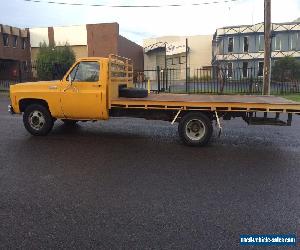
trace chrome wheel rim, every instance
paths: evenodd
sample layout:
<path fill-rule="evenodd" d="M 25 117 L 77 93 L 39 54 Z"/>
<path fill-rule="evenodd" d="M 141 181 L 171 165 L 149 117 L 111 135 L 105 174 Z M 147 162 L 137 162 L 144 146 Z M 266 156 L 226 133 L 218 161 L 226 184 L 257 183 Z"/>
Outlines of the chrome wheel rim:
<path fill-rule="evenodd" d="M 45 119 L 43 114 L 41 113 L 43 112 L 38 111 L 35 111 L 31 112 L 28 119 L 29 119 L 29 123 L 32 128 L 36 130 L 41 130 L 45 124 Z"/>
<path fill-rule="evenodd" d="M 187 137 L 191 140 L 196 141 L 202 139 L 205 134 L 206 130 L 204 123 L 200 120 L 196 119 L 191 119 L 186 125 L 186 129 L 185 127 Z"/>

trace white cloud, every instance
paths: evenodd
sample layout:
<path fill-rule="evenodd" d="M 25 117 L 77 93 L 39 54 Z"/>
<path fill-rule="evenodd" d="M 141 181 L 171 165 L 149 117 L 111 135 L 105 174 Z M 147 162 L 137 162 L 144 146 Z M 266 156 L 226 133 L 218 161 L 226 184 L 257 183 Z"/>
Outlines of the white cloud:
<path fill-rule="evenodd" d="M 230 25 L 251 24 L 263 21 L 263 16 L 264 0 L 241 0 L 237 2 L 222 4 L 203 5 L 196 7 L 192 7 L 188 4 L 198 2 L 211 2 L 214 0 L 154 0 L 150 1 L 142 0 L 120 0 L 116 1 L 82 0 L 59 0 L 62 2 L 79 2 L 88 4 L 95 3 L 104 3 L 117 5 L 127 4 L 132 5 L 180 3 L 186 5 L 182 7 L 144 8 L 123 8 L 68 6 L 52 5 L 44 3 L 29 3 L 22 0 L 17 0 L 13 1 L 5 1 L 0 18 L 0 23 L 24 27 L 38 27 L 60 25 L 66 25 L 90 23 L 113 22 L 119 22 L 121 34 L 142 44 L 142 38 L 156 36 L 175 35 L 213 34 L 216 28 Z M 300 16 L 300 5 L 299 0 L 272 0 L 272 22 L 286 22 L 294 20 Z"/>

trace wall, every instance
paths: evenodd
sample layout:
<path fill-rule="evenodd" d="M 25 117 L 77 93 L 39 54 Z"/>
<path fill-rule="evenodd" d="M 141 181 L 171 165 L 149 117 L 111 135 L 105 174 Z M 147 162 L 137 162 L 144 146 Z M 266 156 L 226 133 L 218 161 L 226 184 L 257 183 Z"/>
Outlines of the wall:
<path fill-rule="evenodd" d="M 9 26 L 4 25 L 0 25 L 0 59 L 14 60 L 21 61 L 30 61 L 30 36 L 28 30 L 23 30 Z M 4 46 L 3 36 L 3 32 L 9 35 L 9 46 Z M 17 37 L 17 45 L 15 49 L 13 46 L 13 36 L 16 35 Z M 22 39 L 24 38 L 26 42 L 26 46 L 25 49 L 22 49 Z"/>
<path fill-rule="evenodd" d="M 144 45 L 143 43 L 144 48 L 150 45 L 160 42 L 172 43 L 175 42 L 185 43 L 186 37 L 188 40 L 189 53 L 188 56 L 188 64 L 192 71 L 197 68 L 207 67 L 211 65 L 212 55 L 212 42 L 213 36 L 209 35 L 200 35 L 198 36 L 189 36 L 185 37 L 177 36 L 169 36 L 156 38 L 152 38 L 144 40 Z M 146 70 L 152 70 L 157 66 L 164 67 L 164 55 L 165 53 L 163 48 L 148 53 L 144 55 L 144 65 Z M 180 60 L 184 60 L 184 63 L 180 65 L 170 65 L 168 62 L 168 67 L 177 68 L 185 68 L 185 53 L 171 56 L 167 56 L 167 59 L 174 58 L 175 61 L 179 61 L 175 58 L 177 57 L 182 59 Z"/>
<path fill-rule="evenodd" d="M 87 30 L 85 25 L 78 25 L 76 26 L 50 27 L 42 28 L 34 28 L 30 29 L 31 34 L 31 41 L 32 45 L 31 54 L 32 61 L 36 60 L 40 45 L 40 43 L 44 42 L 48 45 L 51 45 L 55 43 L 56 46 L 65 45 L 66 43 L 71 47 L 74 52 L 77 59 L 88 56 L 87 43 Z"/>
<path fill-rule="evenodd" d="M 40 43 L 41 43 L 45 42 L 48 46 L 49 44 L 48 31 L 48 27 L 44 28 L 30 28 L 30 41 L 31 47 L 35 48 L 36 47 L 40 47 Z"/>
<path fill-rule="evenodd" d="M 128 58 L 132 59 L 133 63 L 133 67 L 135 71 L 143 71 L 144 67 L 143 51 L 143 47 L 133 42 L 122 36 L 119 36 L 118 41 L 118 55 Z"/>
<path fill-rule="evenodd" d="M 261 33 L 253 34 L 249 34 L 227 35 L 223 37 L 222 38 L 219 49 L 221 50 L 216 54 L 228 54 L 228 37 L 232 37 L 234 41 L 234 46 L 233 53 L 244 53 L 244 37 L 248 37 L 249 47 L 249 51 L 247 52 L 252 53 L 259 52 L 259 37 L 264 35 Z M 277 38 L 279 38 L 281 42 L 281 50 L 279 51 L 290 51 L 291 49 L 291 44 L 292 36 L 296 35 L 298 37 L 296 38 L 300 37 L 300 32 L 298 31 L 289 31 L 287 32 L 274 32 L 274 36 L 272 39 L 272 47 L 274 52 L 275 50 L 275 42 Z M 300 45 L 299 38 L 298 40 L 297 38 L 296 50 L 300 50 Z M 223 46 L 224 43 L 224 48 Z"/>
<path fill-rule="evenodd" d="M 31 60 L 32 62 L 36 61 L 38 52 L 39 52 L 39 48 L 31 48 Z"/>
<path fill-rule="evenodd" d="M 88 55 L 90 57 L 109 57 L 107 56 L 112 53 L 117 55 L 118 51 L 118 45 L 119 27 L 118 23 L 109 23 L 105 24 L 86 24 L 87 32 Z"/>
<path fill-rule="evenodd" d="M 76 60 L 80 58 L 87 57 L 88 57 L 88 50 L 87 46 L 81 46 L 77 45 L 79 46 L 71 46 L 71 48 L 74 52 L 75 54 Z"/>
<path fill-rule="evenodd" d="M 202 35 L 200 36 L 194 36 L 188 37 L 188 45 L 190 49 L 189 54 L 189 64 L 191 69 L 197 69 L 205 67 L 211 66 L 212 56 L 212 42 L 213 36 L 211 35 Z"/>
<path fill-rule="evenodd" d="M 119 23 L 103 23 L 101 24 L 91 24 L 75 26 L 60 27 L 38 28 L 30 29 L 33 35 L 31 39 L 33 44 L 32 49 L 32 60 L 35 61 L 38 52 L 40 43 L 44 41 L 48 44 L 52 41 L 55 41 L 56 46 L 64 45 L 67 43 L 74 50 L 77 59 L 81 57 L 107 57 L 111 54 L 116 54 L 133 59 L 134 66 L 135 70 L 143 71 L 143 48 L 135 43 L 119 35 Z"/>
<path fill-rule="evenodd" d="M 258 76 L 259 68 L 259 62 L 264 62 L 264 52 L 263 25 L 259 24 L 252 26 L 243 26 L 222 28 L 217 30 L 214 37 L 214 48 L 213 52 L 214 56 L 213 63 L 225 69 L 230 61 L 234 72 L 238 72 L 232 77 L 235 78 L 242 77 L 241 72 L 243 66 L 243 62 L 248 62 L 249 76 L 256 77 Z M 291 56 L 300 61 L 300 23 L 284 23 L 282 24 L 273 24 L 272 50 L 272 64 L 274 64 L 276 60 L 285 56 Z M 228 38 L 233 36 L 234 42 L 234 47 L 233 52 L 229 53 L 228 50 Z M 244 37 L 248 37 L 249 45 L 249 51 L 244 53 Z M 278 40 L 281 46 L 277 48 Z M 262 42 L 260 47 L 260 38 Z"/>
<path fill-rule="evenodd" d="M 66 44 L 66 43 L 70 46 L 76 46 L 80 45 L 82 46 L 87 45 L 87 30 L 86 25 L 78 25 L 74 26 L 71 26 L 53 27 L 54 33 L 54 39 L 56 46 L 62 46 Z"/>

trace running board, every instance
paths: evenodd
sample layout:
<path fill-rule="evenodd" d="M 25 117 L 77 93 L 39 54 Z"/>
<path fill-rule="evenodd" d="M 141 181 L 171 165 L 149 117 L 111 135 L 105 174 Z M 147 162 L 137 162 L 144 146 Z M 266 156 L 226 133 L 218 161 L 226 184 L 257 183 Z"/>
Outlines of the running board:
<path fill-rule="evenodd" d="M 283 121 L 279 119 L 279 114 L 278 116 L 277 114 L 275 118 L 268 118 L 265 113 L 264 117 L 257 117 L 249 116 L 244 118 L 244 119 L 248 125 L 265 125 L 282 126 L 291 126 L 292 122 L 292 114 L 288 114 L 288 119 L 287 121 Z"/>

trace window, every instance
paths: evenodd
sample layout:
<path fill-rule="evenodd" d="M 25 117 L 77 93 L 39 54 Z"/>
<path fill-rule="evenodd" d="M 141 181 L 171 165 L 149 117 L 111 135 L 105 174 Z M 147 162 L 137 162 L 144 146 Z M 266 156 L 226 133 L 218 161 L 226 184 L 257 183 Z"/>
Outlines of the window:
<path fill-rule="evenodd" d="M 219 54 L 223 54 L 224 52 L 223 45 L 223 41 L 222 39 L 218 46 L 218 50 L 217 50 Z"/>
<path fill-rule="evenodd" d="M 8 45 L 9 47 L 9 35 L 5 33 L 3 33 L 3 45 L 7 47 Z"/>
<path fill-rule="evenodd" d="M 264 69 L 264 62 L 259 62 L 258 65 L 258 76 L 261 77 L 263 76 L 264 72 L 263 73 Z"/>
<path fill-rule="evenodd" d="M 228 78 L 232 78 L 233 72 L 233 66 L 231 62 L 227 63 L 227 76 Z"/>
<path fill-rule="evenodd" d="M 99 64 L 98 62 L 79 62 L 81 63 L 77 64 L 70 74 L 72 81 L 77 82 L 95 82 L 99 81 L 99 73 L 100 69 Z"/>
<path fill-rule="evenodd" d="M 179 57 L 179 64 L 185 64 L 186 62 L 186 56 L 183 56 Z"/>
<path fill-rule="evenodd" d="M 21 70 L 27 72 L 28 70 L 28 62 L 27 61 L 23 61 L 21 64 Z"/>
<path fill-rule="evenodd" d="M 174 57 L 172 63 L 172 65 L 178 65 L 180 60 L 179 57 Z"/>
<path fill-rule="evenodd" d="M 228 52 L 231 53 L 233 52 L 233 37 L 229 37 L 228 40 Z"/>
<path fill-rule="evenodd" d="M 13 47 L 16 48 L 17 47 L 18 37 L 19 36 L 14 35 L 13 38 Z"/>
<path fill-rule="evenodd" d="M 291 48 L 290 46 L 291 50 L 297 50 L 298 45 L 297 47 L 298 37 L 298 33 L 294 33 L 292 34 L 291 35 L 291 40 L 290 38 L 291 42 Z"/>
<path fill-rule="evenodd" d="M 173 63 L 173 59 L 171 58 L 167 58 L 167 66 L 171 66 Z"/>
<path fill-rule="evenodd" d="M 264 51 L 264 45 L 265 41 L 264 40 L 264 35 L 259 35 L 259 51 Z"/>
<path fill-rule="evenodd" d="M 248 52 L 249 50 L 249 44 L 248 37 L 244 37 L 244 52 Z"/>
<path fill-rule="evenodd" d="M 275 49 L 276 51 L 280 51 L 281 49 L 281 38 L 277 35 L 275 38 Z"/>
<path fill-rule="evenodd" d="M 246 78 L 248 77 L 248 62 L 243 62 L 243 68 L 242 69 L 243 77 Z"/>
<path fill-rule="evenodd" d="M 26 39 L 24 38 L 22 38 L 22 42 L 21 46 L 22 44 L 21 48 L 24 49 L 26 48 Z"/>

